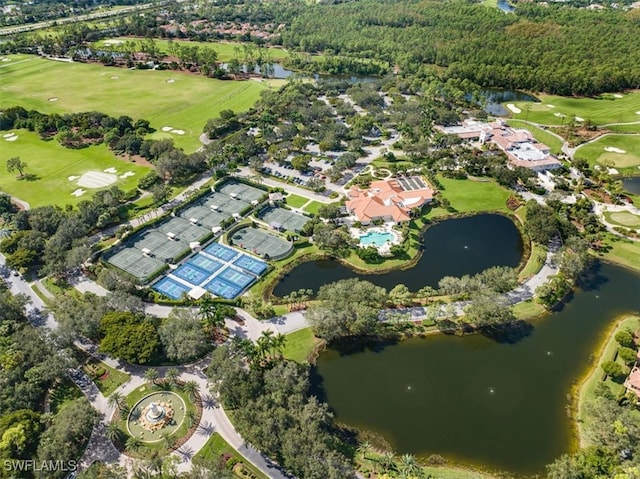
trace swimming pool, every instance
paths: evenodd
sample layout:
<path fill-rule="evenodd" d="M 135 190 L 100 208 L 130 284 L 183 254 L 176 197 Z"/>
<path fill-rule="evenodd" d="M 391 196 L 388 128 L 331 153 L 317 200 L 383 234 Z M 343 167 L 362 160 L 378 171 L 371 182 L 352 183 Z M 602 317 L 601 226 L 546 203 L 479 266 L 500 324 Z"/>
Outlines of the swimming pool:
<path fill-rule="evenodd" d="M 360 236 L 359 240 L 361 245 L 369 246 L 372 245 L 378 248 L 388 242 L 392 242 L 396 238 L 392 233 L 386 232 L 373 231 L 369 231 L 364 235 Z"/>

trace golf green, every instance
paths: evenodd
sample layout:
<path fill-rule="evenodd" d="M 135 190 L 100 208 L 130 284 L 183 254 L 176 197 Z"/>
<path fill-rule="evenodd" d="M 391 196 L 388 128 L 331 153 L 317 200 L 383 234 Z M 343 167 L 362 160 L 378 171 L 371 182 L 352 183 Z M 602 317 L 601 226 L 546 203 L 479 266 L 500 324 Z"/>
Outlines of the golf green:
<path fill-rule="evenodd" d="M 91 197 L 93 192 L 98 189 L 116 186 L 125 191 L 136 187 L 138 180 L 151 169 L 116 157 L 105 145 L 98 145 L 80 149 L 66 149 L 55 140 L 44 141 L 35 133 L 24 130 L 0 131 L 0 190 L 27 202 L 32 207 L 55 204 L 62 206 L 68 204 L 74 205 Z M 6 161 L 13 157 L 19 157 L 27 165 L 24 172 L 26 177 L 19 179 L 17 172 L 7 172 Z"/>
<path fill-rule="evenodd" d="M 0 108 L 19 106 L 47 113 L 64 113 L 88 111 L 99 111 L 115 116 L 127 115 L 135 119 L 147 119 L 157 131 L 152 138 L 172 138 L 178 146 L 189 152 L 195 150 L 201 145 L 199 137 L 208 119 L 218 116 L 220 110 L 229 109 L 238 112 L 248 109 L 256 102 L 266 84 L 254 81 L 222 81 L 176 71 L 136 70 L 108 67 L 96 64 L 54 61 L 27 55 L 10 55 L 5 57 L 10 60 L 0 62 Z"/>
<path fill-rule="evenodd" d="M 598 164 L 605 166 L 611 166 L 620 170 L 627 170 L 626 173 L 636 173 L 638 165 L 640 167 L 640 135 L 606 135 L 592 142 L 579 147 L 574 154 L 574 158 L 582 158 L 587 160 L 591 166 Z"/>

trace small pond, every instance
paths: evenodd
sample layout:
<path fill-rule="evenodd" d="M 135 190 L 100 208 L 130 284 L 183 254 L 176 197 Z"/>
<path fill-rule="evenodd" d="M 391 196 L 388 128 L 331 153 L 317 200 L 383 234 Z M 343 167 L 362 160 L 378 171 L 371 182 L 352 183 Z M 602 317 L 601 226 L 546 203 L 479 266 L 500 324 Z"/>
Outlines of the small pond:
<path fill-rule="evenodd" d="M 640 276 L 616 266 L 602 264 L 593 268 L 589 280 L 562 310 L 502 335 L 491 337 L 480 335 L 462 337 L 438 335 L 423 339 L 411 339 L 395 345 L 368 347 L 350 353 L 328 350 L 320 356 L 314 381 L 316 394 L 328 403 L 339 421 L 382 434 L 398 454 L 411 453 L 423 458 L 435 453 L 453 461 L 512 472 L 518 477 L 544 473 L 545 465 L 575 446 L 575 439 L 567 410 L 567 396 L 572 385 L 589 367 L 593 351 L 598 347 L 613 318 L 622 313 L 640 310 Z"/>
<path fill-rule="evenodd" d="M 522 92 L 513 90 L 501 89 L 483 89 L 478 93 L 485 99 L 480 103 L 484 105 L 484 109 L 488 114 L 496 116 L 505 116 L 510 113 L 501 104 L 505 102 L 526 101 L 535 102 L 539 102 L 539 99 L 532 95 Z M 467 99 L 470 100 L 472 99 L 471 95 L 468 95 Z"/>
<path fill-rule="evenodd" d="M 497 5 L 497 7 L 501 10 L 505 12 L 511 13 L 511 12 L 515 11 L 515 7 L 510 4 L 509 4 L 507 0 L 498 0 Z"/>
<path fill-rule="evenodd" d="M 383 274 L 359 274 L 336 261 L 330 260 L 311 261 L 297 266 L 273 289 L 276 296 L 284 296 L 301 288 L 312 289 L 315 293 L 321 285 L 344 279 L 358 277 L 390 290 L 397 284 L 405 284 L 410 290 L 415 291 L 425 286 L 436 287 L 440 279 L 445 276 L 462 276 L 466 274 L 473 275 L 493 266 L 504 266 L 517 267 L 523 255 L 523 243 L 519 232 L 512 220 L 502 215 L 490 214 L 482 214 L 466 218 L 447 220 L 430 227 L 424 234 L 422 240 L 424 250 L 422 256 L 415 266 L 406 270 L 396 270 Z"/>
<path fill-rule="evenodd" d="M 627 177 L 622 179 L 623 185 L 624 190 L 628 192 L 636 195 L 640 195 L 640 176 L 635 176 L 633 177 Z"/>

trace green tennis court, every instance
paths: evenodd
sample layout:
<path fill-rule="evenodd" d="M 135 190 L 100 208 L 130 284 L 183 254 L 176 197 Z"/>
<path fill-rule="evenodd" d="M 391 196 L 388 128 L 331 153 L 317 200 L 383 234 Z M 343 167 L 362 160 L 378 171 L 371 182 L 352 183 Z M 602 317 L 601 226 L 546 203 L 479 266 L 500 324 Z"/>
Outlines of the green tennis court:
<path fill-rule="evenodd" d="M 286 230 L 299 232 L 310 219 L 309 218 L 286 209 L 278 207 L 269 207 L 260 213 L 261 218 L 266 222 L 273 226 L 280 225 Z"/>
<path fill-rule="evenodd" d="M 222 212 L 212 210 L 211 208 L 208 208 L 202 203 L 187 208 L 180 212 L 180 217 L 189 220 L 194 219 L 198 220 L 198 223 L 207 228 L 219 227 L 223 221 L 231 217 L 232 216 Z"/>
<path fill-rule="evenodd" d="M 235 231 L 230 238 L 234 245 L 253 253 L 264 258 L 278 259 L 283 258 L 289 254 L 293 248 L 292 244 L 280 237 L 270 233 L 260 228 L 246 227 Z"/>
<path fill-rule="evenodd" d="M 246 202 L 250 203 L 253 201 L 259 201 L 266 197 L 268 193 L 266 191 L 238 182 L 227 182 L 217 190 L 226 195 L 235 196 Z"/>
<path fill-rule="evenodd" d="M 159 225 L 156 230 L 166 235 L 170 233 L 174 234 L 176 240 L 188 243 L 197 241 L 201 242 L 205 240 L 211 233 L 209 229 L 195 225 L 189 220 L 179 217 L 174 217 Z"/>
<path fill-rule="evenodd" d="M 251 203 L 246 202 L 239 198 L 234 198 L 220 193 L 214 192 L 208 196 L 208 198 L 205 203 L 207 207 L 215 211 L 219 211 L 228 215 L 238 214 L 244 209 L 249 207 Z"/>
<path fill-rule="evenodd" d="M 140 281 L 144 283 L 153 277 L 159 271 L 164 267 L 165 262 L 155 257 L 145 256 L 140 249 L 132 248 L 124 248 L 111 256 L 106 260 L 111 264 L 135 277 Z"/>

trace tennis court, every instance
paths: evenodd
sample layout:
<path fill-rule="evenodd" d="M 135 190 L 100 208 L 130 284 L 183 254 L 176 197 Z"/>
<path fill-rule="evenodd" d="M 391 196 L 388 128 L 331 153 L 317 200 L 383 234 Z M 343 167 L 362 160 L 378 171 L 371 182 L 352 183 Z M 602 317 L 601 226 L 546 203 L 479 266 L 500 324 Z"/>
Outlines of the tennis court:
<path fill-rule="evenodd" d="M 158 258 L 163 261 L 168 261 L 170 262 L 179 257 L 189 250 L 189 246 L 188 242 L 182 241 L 173 241 L 168 239 L 166 235 L 154 230 L 149 230 L 136 237 L 132 245 L 142 252 L 145 249 L 150 251 L 150 254 Z"/>
<path fill-rule="evenodd" d="M 228 219 L 231 215 L 218 211 L 214 211 L 202 204 L 198 205 L 192 206 L 180 212 L 180 217 L 181 217 L 187 220 L 195 219 L 204 227 L 210 229 L 214 227 L 219 227 L 224 220 Z"/>
<path fill-rule="evenodd" d="M 234 214 L 238 214 L 243 210 L 249 207 L 250 203 L 239 198 L 235 198 L 219 193 L 211 193 L 205 203 L 207 208 L 215 211 L 219 211 L 230 216 Z"/>
<path fill-rule="evenodd" d="M 188 263 L 185 263 L 173 272 L 173 275 L 186 281 L 195 286 L 200 285 L 210 274 Z"/>
<path fill-rule="evenodd" d="M 180 299 L 182 295 L 189 292 L 190 288 L 168 277 L 164 277 L 156 283 L 153 287 L 153 289 L 173 299 Z"/>
<path fill-rule="evenodd" d="M 107 261 L 114 266 L 126 272 L 135 277 L 143 283 L 152 277 L 154 273 L 163 268 L 165 263 L 161 259 L 145 256 L 140 250 L 133 248 L 125 248 L 108 257 Z"/>
<path fill-rule="evenodd" d="M 209 254 L 226 262 L 230 261 L 234 258 L 240 253 L 238 251 L 220 244 L 218 243 L 213 243 L 203 250 Z"/>
<path fill-rule="evenodd" d="M 238 270 L 227 267 L 217 277 L 243 289 L 255 280 L 255 276 L 242 272 Z"/>
<path fill-rule="evenodd" d="M 229 196 L 234 195 L 246 202 L 250 203 L 253 201 L 259 201 L 268 194 L 266 191 L 238 182 L 227 182 L 219 188 L 219 191 L 224 194 Z"/>
<path fill-rule="evenodd" d="M 202 254 L 198 253 L 186 262 L 210 274 L 212 274 L 221 268 L 223 264 L 207 257 Z"/>
<path fill-rule="evenodd" d="M 165 234 L 172 233 L 175 235 L 177 240 L 185 242 L 188 247 L 188 243 L 198 241 L 204 241 L 207 237 L 211 235 L 211 231 L 206 228 L 192 224 L 189 220 L 179 217 L 174 217 L 158 226 L 156 230 Z"/>
<path fill-rule="evenodd" d="M 273 226 L 279 225 L 286 230 L 297 232 L 301 231 L 304 226 L 310 219 L 309 218 L 286 209 L 278 207 L 269 207 L 261 212 L 261 218 L 267 223 Z"/>
<path fill-rule="evenodd" d="M 226 299 L 233 299 L 240 293 L 242 289 L 216 277 L 203 287 L 213 294 L 217 296 L 222 297 Z"/>
<path fill-rule="evenodd" d="M 245 270 L 258 276 L 262 274 L 267 268 L 267 264 L 259 260 L 253 258 L 245 254 L 243 254 L 235 260 L 233 264 Z"/>
<path fill-rule="evenodd" d="M 292 244 L 281 238 L 259 228 L 245 227 L 234 232 L 230 238 L 234 244 L 261 257 L 276 258 L 280 259 L 290 253 L 292 249 Z"/>

